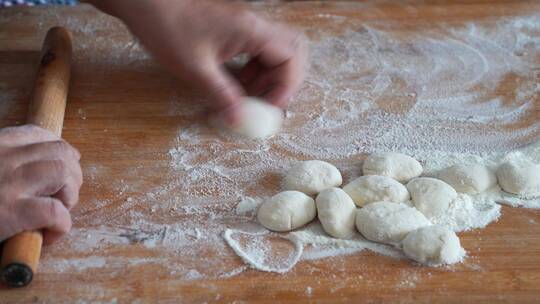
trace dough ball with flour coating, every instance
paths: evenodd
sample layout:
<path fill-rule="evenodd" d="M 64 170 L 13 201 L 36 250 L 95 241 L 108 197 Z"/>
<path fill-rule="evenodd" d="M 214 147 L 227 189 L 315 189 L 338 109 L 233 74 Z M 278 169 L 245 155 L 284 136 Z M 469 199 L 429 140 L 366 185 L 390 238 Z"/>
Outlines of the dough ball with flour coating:
<path fill-rule="evenodd" d="M 298 228 L 312 221 L 316 215 L 316 208 L 314 200 L 310 197 L 301 192 L 295 191 L 285 191 L 275 195 L 264 202 L 259 208 L 257 216 L 259 222 L 265 227 L 270 230 L 281 232 L 288 231 Z"/>
<path fill-rule="evenodd" d="M 341 174 L 337 168 L 331 164 L 320 160 L 309 160 L 300 162 L 293 166 L 287 173 L 284 180 L 284 186 L 285 190 L 294 190 L 302 192 L 309 195 L 313 195 L 318 193 L 325 189 L 340 186 L 342 182 L 342 178 Z"/>
<path fill-rule="evenodd" d="M 406 182 L 413 178 L 421 175 L 423 169 L 420 163 L 412 157 L 399 153 L 389 152 L 384 153 L 376 153 L 367 157 L 363 165 L 363 175 L 381 175 L 390 177 L 400 182 Z"/>
<path fill-rule="evenodd" d="M 420 263 L 431 266 L 435 266 L 445 264 L 452 264 L 461 262 L 464 256 L 465 252 L 461 246 L 460 241 L 455 232 L 445 227 L 435 225 L 420 228 L 409 233 L 403 241 L 403 249 L 405 254 L 410 258 Z"/>
<path fill-rule="evenodd" d="M 457 196 L 457 192 L 451 186 L 440 180 L 434 178 L 420 177 L 412 180 L 407 184 L 407 188 L 411 196 L 413 202 L 416 208 L 429 218 L 435 217 L 448 209 L 450 204 Z"/>
<path fill-rule="evenodd" d="M 356 208 L 352 199 L 342 189 L 336 188 L 329 188 L 320 192 L 316 198 L 316 203 L 318 219 L 321 223 L 324 230 L 330 235 L 337 238 L 349 238 L 353 236 L 355 232 L 355 224 Z"/>
<path fill-rule="evenodd" d="M 241 135 L 251 139 L 263 139 L 271 136 L 277 133 L 280 129 L 284 119 L 284 114 L 282 109 L 262 100 L 251 97 L 246 97 L 241 104 L 240 107 L 242 118 L 238 125 L 231 129 Z"/>
<path fill-rule="evenodd" d="M 421 227 L 431 225 L 431 222 L 421 213 L 417 210 L 402 203 L 382 202 L 375 202 L 357 210 L 356 223 L 357 228 L 363 236 L 372 241 L 390 244 L 396 244 L 402 241 L 408 233 Z"/>
<path fill-rule="evenodd" d="M 535 164 L 526 159 L 514 159 L 504 163 L 497 169 L 496 174 L 500 185 L 503 190 L 509 193 L 515 194 L 525 198 L 540 196 L 540 165 Z"/>
<path fill-rule="evenodd" d="M 404 185 L 389 177 L 385 176 L 369 175 L 364 175 L 352 181 L 342 189 L 352 198 L 356 205 L 362 207 L 373 202 L 384 201 L 400 203 L 409 200 L 409 193 Z"/>
<path fill-rule="evenodd" d="M 483 165 L 454 165 L 443 170 L 438 174 L 438 178 L 452 186 L 457 192 L 469 194 L 475 194 L 480 193 L 494 186 L 497 182 L 496 175 Z"/>

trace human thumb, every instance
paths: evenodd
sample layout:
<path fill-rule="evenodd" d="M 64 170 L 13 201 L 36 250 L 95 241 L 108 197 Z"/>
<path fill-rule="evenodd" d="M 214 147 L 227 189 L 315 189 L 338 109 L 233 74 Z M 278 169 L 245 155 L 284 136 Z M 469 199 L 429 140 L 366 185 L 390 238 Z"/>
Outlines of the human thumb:
<path fill-rule="evenodd" d="M 200 70 L 198 76 L 200 86 L 209 93 L 209 97 L 213 108 L 215 108 L 225 121 L 225 122 L 231 126 L 237 125 L 241 118 L 239 108 L 244 92 L 239 82 L 222 67 L 216 63 L 209 63 L 204 65 L 204 68 Z"/>

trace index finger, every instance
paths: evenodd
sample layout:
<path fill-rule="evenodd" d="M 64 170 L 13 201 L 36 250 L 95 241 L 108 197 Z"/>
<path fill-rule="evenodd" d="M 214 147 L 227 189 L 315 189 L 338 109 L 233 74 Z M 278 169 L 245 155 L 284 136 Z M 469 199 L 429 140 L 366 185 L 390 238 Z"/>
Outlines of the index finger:
<path fill-rule="evenodd" d="M 281 25 L 268 25 L 259 27 L 258 35 L 260 35 L 259 39 L 263 39 L 261 46 L 256 54 L 254 54 L 261 64 L 267 68 L 261 75 L 257 75 L 255 80 L 251 85 L 253 91 L 265 91 L 265 99 L 278 106 L 284 106 L 288 100 L 299 88 L 304 78 L 307 67 L 307 46 L 303 34 L 289 29 Z"/>
<path fill-rule="evenodd" d="M 12 147 L 32 144 L 45 141 L 55 141 L 60 139 L 60 137 L 49 131 L 32 124 L 22 125 L 23 126 L 10 127 L 4 128 L 0 130 L 0 142 L 2 142 L 5 147 Z"/>

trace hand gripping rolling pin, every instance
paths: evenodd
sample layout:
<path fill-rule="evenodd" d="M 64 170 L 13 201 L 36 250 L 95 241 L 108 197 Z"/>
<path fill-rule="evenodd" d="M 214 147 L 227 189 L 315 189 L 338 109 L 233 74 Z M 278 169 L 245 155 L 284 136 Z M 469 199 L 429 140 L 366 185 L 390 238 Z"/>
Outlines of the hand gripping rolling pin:
<path fill-rule="evenodd" d="M 39 126 L 61 136 L 65 111 L 67 94 L 69 85 L 72 48 L 71 43 L 71 34 L 63 27 L 54 27 L 49 30 L 43 43 L 37 77 L 32 97 L 30 101 L 27 123 Z M 40 257 L 42 244 L 42 231 L 25 231 L 10 238 L 4 243 L 0 266 L 0 274 L 3 281 L 11 287 L 24 287 L 31 282 L 37 269 Z"/>

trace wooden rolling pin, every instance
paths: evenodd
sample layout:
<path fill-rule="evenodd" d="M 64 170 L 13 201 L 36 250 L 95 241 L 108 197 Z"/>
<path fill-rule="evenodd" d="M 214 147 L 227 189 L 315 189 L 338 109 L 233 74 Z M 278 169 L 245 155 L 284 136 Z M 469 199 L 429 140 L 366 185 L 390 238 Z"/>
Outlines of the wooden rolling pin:
<path fill-rule="evenodd" d="M 54 27 L 49 30 L 43 43 L 37 77 L 32 97 L 30 101 L 27 123 L 36 125 L 53 132 L 59 136 L 61 135 L 64 118 L 70 75 L 70 70 L 72 51 L 70 33 L 63 27 Z M 26 231 L 12 237 L 4 243 L 0 267 L 2 280 L 11 287 L 22 287 L 29 284 L 37 270 L 41 252 L 42 242 L 42 231 Z"/>

